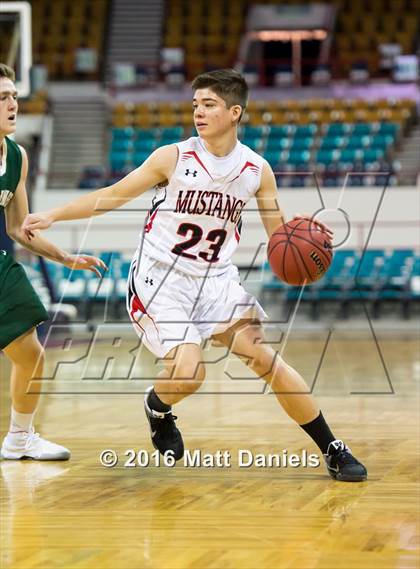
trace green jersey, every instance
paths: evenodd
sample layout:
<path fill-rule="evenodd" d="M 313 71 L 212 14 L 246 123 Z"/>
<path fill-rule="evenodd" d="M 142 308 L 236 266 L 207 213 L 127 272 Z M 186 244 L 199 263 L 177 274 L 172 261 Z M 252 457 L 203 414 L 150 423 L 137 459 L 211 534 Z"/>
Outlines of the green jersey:
<path fill-rule="evenodd" d="M 19 183 L 21 175 L 22 163 L 22 154 L 18 145 L 13 141 L 7 137 L 4 138 L 5 142 L 6 156 L 3 155 L 2 165 L 0 167 L 0 207 L 5 208 L 13 197 Z"/>
<path fill-rule="evenodd" d="M 4 348 L 27 331 L 48 319 L 48 314 L 28 279 L 22 266 L 4 251 L 0 250 L 0 350 Z M 0 207 L 4 209 L 13 198 L 21 177 L 22 161 L 22 154 L 18 144 L 6 137 L 5 142 L 5 152 L 0 170 Z"/>

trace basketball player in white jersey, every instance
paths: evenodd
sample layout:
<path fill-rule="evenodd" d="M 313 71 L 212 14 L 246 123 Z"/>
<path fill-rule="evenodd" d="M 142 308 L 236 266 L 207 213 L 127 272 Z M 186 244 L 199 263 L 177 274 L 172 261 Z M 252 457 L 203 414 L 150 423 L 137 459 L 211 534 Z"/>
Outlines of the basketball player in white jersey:
<path fill-rule="evenodd" d="M 237 127 L 247 104 L 248 88 L 243 76 L 232 70 L 218 70 L 199 75 L 192 84 L 194 122 L 199 136 L 157 149 L 142 165 L 112 186 L 93 192 L 57 209 L 28 216 L 23 226 L 29 236 L 59 221 L 91 217 L 119 207 L 153 187 L 157 192 L 148 215 L 132 265 L 128 281 L 127 308 L 135 329 L 149 350 L 164 361 L 165 367 L 159 374 L 154 385 L 146 391 L 145 408 L 151 429 L 153 445 L 162 453 L 170 451 L 177 460 L 183 456 L 184 444 L 172 413 L 172 406 L 198 389 L 206 376 L 200 345 L 204 339 L 213 338 L 239 356 L 258 376 L 269 384 L 286 413 L 311 436 L 324 455 L 329 473 L 335 479 L 345 481 L 363 481 L 368 476 L 365 467 L 352 456 L 348 447 L 333 435 L 302 377 L 266 342 L 261 322 L 266 316 L 258 301 L 242 287 L 237 269 L 230 260 L 240 238 L 242 208 L 255 195 L 268 238 L 286 220 L 277 202 L 278 191 L 272 170 L 266 161 L 237 140 Z"/>

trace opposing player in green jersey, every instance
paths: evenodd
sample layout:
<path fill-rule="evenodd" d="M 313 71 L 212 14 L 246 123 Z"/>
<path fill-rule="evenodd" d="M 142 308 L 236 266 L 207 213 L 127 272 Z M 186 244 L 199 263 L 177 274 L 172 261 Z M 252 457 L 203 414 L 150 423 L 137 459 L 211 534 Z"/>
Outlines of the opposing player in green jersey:
<path fill-rule="evenodd" d="M 44 351 L 37 337 L 36 326 L 47 319 L 48 315 L 42 303 L 32 287 L 23 268 L 6 251 L 0 250 L 0 348 L 11 361 L 12 367 L 10 386 L 12 403 L 10 427 L 2 445 L 0 453 L 3 459 L 30 458 L 40 460 L 67 460 L 71 453 L 64 447 L 43 439 L 34 431 L 33 420 L 40 393 L 31 393 L 31 380 L 35 377 L 42 377 L 44 358 Z M 25 150 L 7 136 L 15 132 L 18 107 L 14 71 L 0 62 L 0 208 L 4 208 L 7 234 L 15 241 L 32 252 L 62 264 L 70 268 L 89 270 L 100 276 L 98 267 L 105 268 L 103 262 L 95 257 L 86 255 L 71 255 L 55 246 L 37 234 L 30 242 L 20 228 L 28 212 L 28 203 L 25 185 L 28 168 L 28 162 Z"/>

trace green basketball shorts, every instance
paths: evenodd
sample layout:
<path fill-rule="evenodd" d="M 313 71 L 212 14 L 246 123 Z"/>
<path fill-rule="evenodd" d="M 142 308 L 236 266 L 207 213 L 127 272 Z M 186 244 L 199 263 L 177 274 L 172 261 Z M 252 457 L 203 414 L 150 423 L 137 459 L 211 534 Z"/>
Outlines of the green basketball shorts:
<path fill-rule="evenodd" d="M 48 319 L 48 313 L 32 286 L 22 266 L 15 261 L 13 257 L 4 251 L 0 249 L 0 350 L 6 347 L 14 340 L 32 328 L 40 324 Z"/>

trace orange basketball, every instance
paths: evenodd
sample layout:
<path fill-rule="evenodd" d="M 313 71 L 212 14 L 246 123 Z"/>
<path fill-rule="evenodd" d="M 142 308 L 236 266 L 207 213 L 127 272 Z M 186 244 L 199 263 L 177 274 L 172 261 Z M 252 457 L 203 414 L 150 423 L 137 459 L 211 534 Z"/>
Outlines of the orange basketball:
<path fill-rule="evenodd" d="M 297 219 L 280 226 L 273 234 L 270 239 L 267 252 L 270 265 L 274 274 L 283 281 L 292 285 L 301 285 L 314 282 L 320 279 L 328 269 L 332 260 L 332 243 L 329 235 L 313 222 L 308 220 Z"/>

